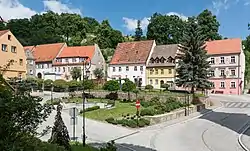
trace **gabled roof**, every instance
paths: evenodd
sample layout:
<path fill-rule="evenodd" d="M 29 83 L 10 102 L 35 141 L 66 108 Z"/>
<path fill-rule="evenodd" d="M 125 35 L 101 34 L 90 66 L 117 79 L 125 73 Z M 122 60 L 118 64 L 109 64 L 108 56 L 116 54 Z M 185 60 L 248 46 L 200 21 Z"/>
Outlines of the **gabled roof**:
<path fill-rule="evenodd" d="M 117 47 L 110 63 L 111 64 L 146 64 L 147 59 L 153 46 L 154 42 L 153 40 L 149 40 L 145 41 L 131 42 L 119 43 Z"/>
<path fill-rule="evenodd" d="M 236 53 L 240 53 L 242 49 L 241 39 L 239 38 L 235 38 L 231 39 L 227 39 L 221 40 L 210 41 L 206 42 L 206 49 L 209 55 L 210 54 L 227 54 Z"/>
<path fill-rule="evenodd" d="M 32 49 L 33 53 L 33 54 L 36 60 L 36 62 L 46 62 L 53 61 L 53 59 L 55 59 L 58 54 L 65 44 L 66 43 L 57 43 L 53 44 L 47 44 L 34 46 L 36 47 Z"/>
<path fill-rule="evenodd" d="M 5 34 L 11 30 L 1 30 L 0 33 L 0 37 L 4 35 Z"/>
<path fill-rule="evenodd" d="M 95 50 L 95 46 L 77 46 L 75 47 L 65 47 L 61 52 L 57 58 L 66 58 L 81 57 L 89 57 L 91 60 L 94 55 Z"/>
<path fill-rule="evenodd" d="M 25 46 L 24 49 L 25 51 L 30 50 L 31 51 L 36 47 L 34 46 Z"/>

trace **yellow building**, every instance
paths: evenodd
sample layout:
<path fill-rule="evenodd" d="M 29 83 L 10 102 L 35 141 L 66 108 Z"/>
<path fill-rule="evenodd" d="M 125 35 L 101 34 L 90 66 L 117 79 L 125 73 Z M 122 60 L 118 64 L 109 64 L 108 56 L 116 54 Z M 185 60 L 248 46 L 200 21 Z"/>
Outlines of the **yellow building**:
<path fill-rule="evenodd" d="M 167 84 L 171 87 L 175 86 L 174 85 L 176 72 L 175 69 L 176 65 L 175 64 L 175 58 L 178 47 L 178 45 L 174 44 L 172 45 L 159 45 L 155 47 L 150 57 L 149 62 L 147 65 L 146 70 L 146 77 L 147 83 L 148 85 L 152 85 L 155 89 L 160 89 L 162 84 Z"/>
<path fill-rule="evenodd" d="M 26 74 L 26 57 L 23 46 L 21 44 L 12 33 L 8 30 L 2 30 L 4 31 L 0 31 L 0 48 L 1 46 L 0 54 L 0 67 L 2 68 L 8 64 L 8 62 L 12 61 L 12 62 L 8 69 L 5 70 L 3 74 L 4 78 L 6 79 L 14 77 L 25 78 Z M 1 72 L 3 72 L 3 69 L 1 69 L 0 68 Z"/>

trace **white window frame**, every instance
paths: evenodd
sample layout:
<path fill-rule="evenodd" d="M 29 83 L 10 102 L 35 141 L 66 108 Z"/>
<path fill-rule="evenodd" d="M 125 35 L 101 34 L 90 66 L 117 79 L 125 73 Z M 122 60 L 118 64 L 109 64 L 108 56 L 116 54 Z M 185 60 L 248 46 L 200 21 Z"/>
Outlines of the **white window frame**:
<path fill-rule="evenodd" d="M 212 57 L 210 59 L 210 64 L 215 64 L 215 59 L 216 58 Z"/>
<path fill-rule="evenodd" d="M 235 56 L 231 56 L 230 63 L 236 63 L 236 57 Z M 232 61 L 233 60 L 235 61 Z"/>
<path fill-rule="evenodd" d="M 220 88 L 225 88 L 225 82 L 223 81 L 221 82 L 220 83 Z"/>
<path fill-rule="evenodd" d="M 225 57 L 220 57 L 220 62 L 221 64 L 225 64 Z"/>
<path fill-rule="evenodd" d="M 235 89 L 236 87 L 236 82 L 235 81 L 231 81 L 230 84 L 230 88 Z M 233 84 L 234 82 L 234 86 L 232 86 Z"/>

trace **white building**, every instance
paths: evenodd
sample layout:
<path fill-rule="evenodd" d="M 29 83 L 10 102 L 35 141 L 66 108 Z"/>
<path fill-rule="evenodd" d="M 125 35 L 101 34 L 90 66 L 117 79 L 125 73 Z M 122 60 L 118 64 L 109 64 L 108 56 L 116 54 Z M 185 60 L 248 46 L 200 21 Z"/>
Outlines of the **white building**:
<path fill-rule="evenodd" d="M 96 68 L 100 68 L 104 70 L 102 71 L 105 72 L 106 65 L 105 60 L 99 47 L 96 43 L 95 45 L 91 46 L 83 46 L 69 47 L 65 47 L 58 55 L 53 63 L 53 72 L 55 72 L 58 78 L 62 79 L 67 80 L 67 81 L 72 80 L 71 72 L 73 68 L 77 68 L 81 69 L 81 75 L 84 75 L 83 74 L 83 62 L 87 56 L 91 61 L 91 65 L 89 71 L 90 71 L 90 75 L 89 79 L 96 79 L 96 78 L 93 72 Z M 81 80 L 82 76 L 78 79 Z M 84 74 L 86 75 L 86 70 Z M 89 67 L 89 65 L 86 66 Z"/>
<path fill-rule="evenodd" d="M 53 80 L 60 79 L 60 75 L 56 74 L 53 70 L 52 65 L 55 59 L 60 52 L 66 47 L 67 47 L 66 43 L 57 43 L 53 44 L 50 44 L 38 45 L 34 47 L 33 46 L 32 52 L 35 58 L 36 68 L 36 76 L 41 79 L 45 79 L 43 80 L 49 79 Z"/>
<path fill-rule="evenodd" d="M 132 81 L 136 83 L 141 83 L 141 87 L 146 85 L 146 64 L 147 64 L 155 46 L 156 46 L 155 41 L 151 40 L 150 40 L 145 41 L 131 42 L 119 43 L 118 45 L 113 56 L 108 68 L 108 80 L 115 79 L 120 80 L 118 79 L 123 79 L 127 78 Z"/>

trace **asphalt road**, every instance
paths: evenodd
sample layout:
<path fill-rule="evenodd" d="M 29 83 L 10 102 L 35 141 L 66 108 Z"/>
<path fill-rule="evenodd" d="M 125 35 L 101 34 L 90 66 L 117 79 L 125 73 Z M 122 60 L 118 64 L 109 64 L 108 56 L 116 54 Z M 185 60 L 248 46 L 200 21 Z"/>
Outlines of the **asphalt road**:
<path fill-rule="evenodd" d="M 229 96 L 215 95 L 217 96 L 210 96 L 222 102 L 222 107 L 213 111 L 212 110 L 207 114 L 196 114 L 200 117 L 193 118 L 185 122 L 181 122 L 170 126 L 168 123 L 164 123 L 150 127 L 137 130 L 134 130 L 95 121 L 91 120 L 86 120 L 86 127 L 87 141 L 97 146 L 107 141 L 115 139 L 120 151 L 151 151 L 155 150 L 160 151 L 222 151 L 243 151 L 243 150 L 238 143 L 238 135 L 243 128 L 250 120 L 250 96 L 245 95 L 241 96 Z M 72 137 L 72 125 L 70 125 L 70 117 L 67 110 L 64 110 L 62 115 L 65 123 L 67 126 L 70 134 Z M 76 136 L 80 138 L 82 135 L 82 118 L 78 116 L 78 123 L 76 127 Z M 41 127 L 41 129 L 48 125 L 53 126 L 55 112 L 53 112 L 51 116 Z M 41 139 L 46 140 L 50 137 L 50 133 Z"/>

